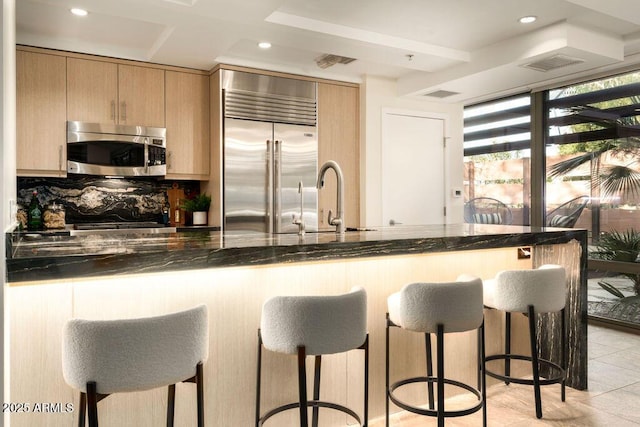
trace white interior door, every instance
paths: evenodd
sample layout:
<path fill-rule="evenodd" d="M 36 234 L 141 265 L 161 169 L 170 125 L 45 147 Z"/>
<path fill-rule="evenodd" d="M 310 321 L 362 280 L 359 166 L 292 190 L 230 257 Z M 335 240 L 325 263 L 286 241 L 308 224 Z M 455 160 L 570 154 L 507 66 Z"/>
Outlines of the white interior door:
<path fill-rule="evenodd" d="M 384 111 L 382 121 L 382 218 L 384 226 L 398 224 L 410 225 L 445 224 L 445 119 L 437 118 L 408 113 L 398 113 Z"/>

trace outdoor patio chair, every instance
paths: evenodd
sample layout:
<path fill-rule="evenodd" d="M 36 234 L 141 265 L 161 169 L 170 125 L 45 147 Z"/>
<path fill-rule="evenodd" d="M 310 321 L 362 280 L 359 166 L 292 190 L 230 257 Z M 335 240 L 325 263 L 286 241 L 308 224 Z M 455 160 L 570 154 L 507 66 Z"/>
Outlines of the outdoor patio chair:
<path fill-rule="evenodd" d="M 571 200 L 550 211 L 546 216 L 545 225 L 552 227 L 573 228 L 585 207 L 591 198 L 585 195 L 582 195 Z"/>
<path fill-rule="evenodd" d="M 464 221 L 467 223 L 492 224 L 500 224 L 507 225 L 512 224 L 513 217 L 510 208 L 505 204 L 497 199 L 486 197 L 480 197 L 478 198 L 474 198 L 465 203 L 464 210 Z"/>

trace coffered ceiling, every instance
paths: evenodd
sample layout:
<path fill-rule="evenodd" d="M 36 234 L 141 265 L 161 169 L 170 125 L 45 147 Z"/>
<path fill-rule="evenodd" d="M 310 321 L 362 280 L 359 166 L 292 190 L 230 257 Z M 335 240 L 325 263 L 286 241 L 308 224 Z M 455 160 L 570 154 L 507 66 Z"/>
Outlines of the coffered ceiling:
<path fill-rule="evenodd" d="M 506 95 L 575 76 L 616 69 L 640 61 L 640 2 L 634 0 L 381 0 L 16 0 L 16 41 L 21 44 L 111 56 L 208 70 L 219 63 L 239 65 L 356 82 L 369 75 L 397 80 L 398 96 L 411 96 L 450 102 L 473 102 L 491 95 Z M 73 7 L 85 8 L 89 13 L 86 17 L 75 17 L 68 11 Z M 521 24 L 517 19 L 527 15 L 537 16 L 535 23 Z M 270 41 L 272 48 L 264 50 L 256 45 L 261 41 Z"/>

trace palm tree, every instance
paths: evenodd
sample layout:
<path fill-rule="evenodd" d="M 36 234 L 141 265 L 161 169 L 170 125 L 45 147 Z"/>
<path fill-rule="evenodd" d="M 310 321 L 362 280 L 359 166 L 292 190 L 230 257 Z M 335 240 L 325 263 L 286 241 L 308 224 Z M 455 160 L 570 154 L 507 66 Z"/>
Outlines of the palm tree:
<path fill-rule="evenodd" d="M 623 262 L 638 262 L 640 255 L 640 232 L 632 229 L 622 231 L 614 231 L 602 234 L 594 250 L 590 253 L 590 257 L 603 260 Z M 621 275 L 631 280 L 633 284 L 633 288 L 636 296 L 640 295 L 640 274 L 632 273 L 622 273 Z M 600 286 L 617 297 L 624 298 L 623 294 L 609 282 L 603 280 L 598 282 Z"/>
<path fill-rule="evenodd" d="M 559 162 L 549 167 L 547 175 L 551 178 L 561 177 L 583 165 L 591 163 L 592 188 L 603 197 L 622 195 L 640 195 L 640 173 L 638 169 L 640 157 L 640 139 L 632 137 L 618 139 L 598 141 L 593 142 L 590 146 L 591 150 L 581 153 L 576 156 Z M 632 158 L 628 164 L 610 164 L 605 161 L 612 159 L 624 159 Z"/>

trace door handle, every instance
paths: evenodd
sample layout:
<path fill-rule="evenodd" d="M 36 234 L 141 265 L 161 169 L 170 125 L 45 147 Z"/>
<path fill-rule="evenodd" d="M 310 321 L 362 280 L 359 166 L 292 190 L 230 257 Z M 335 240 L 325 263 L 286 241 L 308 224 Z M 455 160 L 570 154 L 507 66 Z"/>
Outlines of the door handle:
<path fill-rule="evenodd" d="M 63 146 L 61 145 L 59 145 L 58 150 L 58 168 L 60 172 L 63 172 Z"/>
<path fill-rule="evenodd" d="M 389 225 L 392 226 L 396 225 L 400 225 L 403 223 L 395 221 L 394 219 L 390 219 L 389 221 Z"/>
<path fill-rule="evenodd" d="M 267 139 L 266 144 L 266 154 L 267 182 L 266 201 L 267 209 L 265 217 L 267 227 L 267 232 L 271 234 L 274 232 L 274 220 L 272 215 L 274 208 L 274 187 L 273 178 L 274 173 L 273 168 L 273 162 L 274 154 L 273 141 Z"/>
<path fill-rule="evenodd" d="M 282 158 L 281 145 L 279 140 L 274 140 L 273 147 L 274 145 L 274 177 L 273 181 L 274 201 L 275 233 L 281 233 L 281 224 L 280 224 L 282 215 L 281 196 L 281 164 Z"/>

